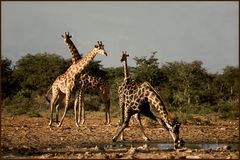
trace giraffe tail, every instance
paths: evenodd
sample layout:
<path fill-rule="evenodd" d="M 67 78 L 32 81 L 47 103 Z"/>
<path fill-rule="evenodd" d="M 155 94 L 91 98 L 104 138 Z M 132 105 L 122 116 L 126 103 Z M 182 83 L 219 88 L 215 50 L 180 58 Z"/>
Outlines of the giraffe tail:
<path fill-rule="evenodd" d="M 51 92 L 52 87 L 50 87 L 49 90 L 48 89 L 46 96 L 45 94 L 45 98 L 50 104 L 50 99 L 48 97 L 50 90 Z"/>

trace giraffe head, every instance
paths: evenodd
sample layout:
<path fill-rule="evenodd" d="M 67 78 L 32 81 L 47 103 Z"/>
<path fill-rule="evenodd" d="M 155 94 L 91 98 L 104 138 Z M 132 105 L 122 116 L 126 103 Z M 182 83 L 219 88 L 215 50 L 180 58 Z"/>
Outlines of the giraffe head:
<path fill-rule="evenodd" d="M 182 147 L 183 146 L 185 142 L 181 139 L 180 140 L 179 134 L 180 132 L 179 131 L 181 124 L 178 120 L 178 119 L 179 118 L 175 117 L 172 122 L 171 127 L 172 125 L 173 133 L 175 134 L 175 138 L 174 147 L 177 148 Z"/>
<path fill-rule="evenodd" d="M 95 45 L 95 49 L 97 53 L 103 55 L 107 56 L 107 52 L 105 51 L 104 46 L 102 43 L 102 41 L 97 41 L 97 43 L 99 44 Z"/>
<path fill-rule="evenodd" d="M 129 57 L 129 53 L 128 55 L 126 51 L 122 51 L 122 56 L 120 61 L 122 62 L 127 60 L 127 57 Z"/>
<path fill-rule="evenodd" d="M 64 38 L 64 42 L 68 42 L 72 37 L 69 33 L 70 32 L 65 32 L 64 35 L 61 35 L 62 38 Z"/>

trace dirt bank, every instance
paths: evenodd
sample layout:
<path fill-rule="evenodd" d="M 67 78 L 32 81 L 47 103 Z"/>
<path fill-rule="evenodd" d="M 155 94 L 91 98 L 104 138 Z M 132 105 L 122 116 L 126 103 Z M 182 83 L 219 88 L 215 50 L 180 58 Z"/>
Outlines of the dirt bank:
<path fill-rule="evenodd" d="M 139 127 L 133 124 L 125 131 L 125 136 L 126 142 L 135 142 L 142 143 L 138 146 L 132 147 L 112 148 L 106 145 L 101 147 L 99 144 L 112 144 L 111 140 L 117 129 L 118 118 L 112 118 L 112 126 L 104 125 L 104 113 L 100 112 L 95 112 L 86 114 L 86 121 L 85 125 L 78 128 L 75 125 L 73 117 L 66 117 L 61 128 L 57 128 L 55 123 L 51 130 L 48 127 L 49 117 L 35 117 L 21 116 L 9 117 L 2 115 L 1 124 L 1 148 L 2 156 L 10 157 L 14 158 L 19 156 L 34 158 L 116 158 L 195 158 L 221 158 L 238 158 L 240 152 L 229 150 L 227 147 L 214 150 L 209 149 L 207 150 L 183 148 L 182 150 L 175 151 L 171 149 L 162 151 L 157 148 L 141 148 L 143 141 Z M 222 120 L 215 117 L 198 116 L 197 119 L 207 120 L 209 121 L 208 125 L 202 125 L 182 124 L 180 132 L 182 137 L 186 143 L 239 143 L 239 125 L 238 120 Z M 146 134 L 153 142 L 164 143 L 172 143 L 172 140 L 168 132 L 158 125 L 151 126 L 143 119 Z"/>

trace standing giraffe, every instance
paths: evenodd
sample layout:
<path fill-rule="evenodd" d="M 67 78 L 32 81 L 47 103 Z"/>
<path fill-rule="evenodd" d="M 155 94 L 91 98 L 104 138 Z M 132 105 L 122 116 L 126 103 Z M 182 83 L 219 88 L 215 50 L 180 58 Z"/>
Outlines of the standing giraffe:
<path fill-rule="evenodd" d="M 90 92 L 93 93 L 99 93 L 101 99 L 105 106 L 105 124 L 109 125 L 110 123 L 110 102 L 109 93 L 110 91 L 108 81 L 106 81 L 100 77 L 94 76 L 90 74 L 84 70 L 81 75 L 80 78 L 80 84 L 82 89 L 79 94 L 78 100 L 74 105 L 75 119 L 77 124 L 75 125 L 79 126 L 79 123 L 84 124 L 85 120 L 85 115 L 84 96 L 84 91 Z M 72 40 L 71 41 L 72 36 L 68 33 L 65 32 L 64 35 L 61 35 L 63 38 L 68 47 L 72 57 L 72 62 L 73 64 L 77 62 L 78 60 L 82 58 Z M 77 105 L 78 103 L 78 107 L 79 115 L 77 119 Z M 56 115 L 57 119 L 58 115 Z"/>
<path fill-rule="evenodd" d="M 130 78 L 129 76 L 129 73 L 127 63 L 127 57 L 129 57 L 129 56 L 126 51 L 124 51 L 126 52 L 122 51 L 122 56 L 120 61 L 123 62 L 124 61 L 125 62 L 124 65 L 124 81 L 128 81 L 126 80 Z"/>
<path fill-rule="evenodd" d="M 97 54 L 101 54 L 107 56 L 107 54 L 101 41 L 99 42 L 98 40 L 98 44 L 88 53 L 81 59 L 79 60 L 75 63 L 70 66 L 65 73 L 57 77 L 57 78 L 54 82 L 51 88 L 52 92 L 52 95 L 50 103 L 51 114 L 50 119 L 49 125 L 51 128 L 52 123 L 53 109 L 57 102 L 57 101 L 62 99 L 62 94 L 65 94 L 66 99 L 65 102 L 64 112 L 62 117 L 58 125 L 59 128 L 61 126 L 67 111 L 68 106 L 70 98 L 71 98 L 71 94 L 74 93 L 78 96 L 78 95 L 81 90 L 80 86 L 79 79 L 83 70 L 84 70 Z M 77 99 L 76 97 L 75 101 L 76 103 Z"/>
<path fill-rule="evenodd" d="M 167 110 L 163 101 L 161 97 L 149 83 L 147 82 L 140 83 L 135 81 L 130 78 L 129 78 L 123 82 L 120 86 L 118 91 L 119 95 L 119 105 L 121 109 L 122 115 L 122 125 L 120 129 L 111 140 L 115 142 L 120 135 L 121 135 L 123 139 L 123 132 L 126 127 L 128 127 L 131 116 L 136 115 L 137 113 L 137 118 L 143 137 L 145 141 L 149 141 L 149 139 L 144 132 L 144 130 L 140 120 L 140 113 L 161 124 L 169 132 L 173 139 L 174 143 L 174 148 L 177 148 L 183 145 L 184 141 L 179 139 L 179 132 L 180 124 L 175 117 L 173 120 L 168 114 Z M 150 104 L 154 107 L 159 111 L 160 117 L 155 116 L 150 109 Z M 126 60 L 127 56 L 123 56 Z M 126 69 L 126 63 L 124 69 Z"/>
<path fill-rule="evenodd" d="M 64 35 L 61 35 L 64 40 L 64 41 L 67 45 L 72 56 L 72 63 L 75 64 L 78 60 L 82 58 L 82 57 L 79 53 L 76 47 L 72 41 L 71 38 L 73 37 L 68 33 L 70 32 L 66 33 L 65 31 Z"/>

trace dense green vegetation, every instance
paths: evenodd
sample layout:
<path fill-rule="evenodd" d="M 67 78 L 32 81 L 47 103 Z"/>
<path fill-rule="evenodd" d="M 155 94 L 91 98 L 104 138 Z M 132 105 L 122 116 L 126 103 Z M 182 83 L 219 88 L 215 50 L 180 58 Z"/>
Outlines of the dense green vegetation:
<path fill-rule="evenodd" d="M 155 56 L 157 52 L 153 52 L 149 58 L 145 57 L 133 57 L 136 63 L 136 67 L 129 67 L 130 73 L 132 77 L 141 81 L 149 81 L 156 89 L 163 98 L 169 110 L 183 114 L 187 114 L 191 113 L 198 114 L 215 114 L 222 118 L 238 118 L 239 109 L 238 108 L 238 68 L 233 66 L 226 66 L 221 73 L 208 73 L 201 61 L 194 61 L 190 63 L 179 61 L 163 63 L 160 67 L 158 60 Z M 2 109 L 3 113 L 13 114 L 11 115 L 27 114 L 31 116 L 40 116 L 40 112 L 44 112 L 48 111 L 48 104 L 43 97 L 57 76 L 65 72 L 68 67 L 71 63 L 70 59 L 66 60 L 56 54 L 42 53 L 36 54 L 28 54 L 17 61 L 14 67 L 10 59 L 5 58 L 1 60 L 1 72 L 2 76 L 1 81 L 2 85 Z M 95 61 L 88 67 L 88 71 L 92 74 L 102 75 L 108 80 L 111 85 L 111 112 L 116 116 L 118 111 L 117 98 L 117 89 L 123 78 L 123 67 L 111 68 L 103 68 L 100 61 Z M 104 106 L 100 103 L 100 98 L 88 94 L 86 98 L 86 106 L 88 110 L 103 110 Z"/>

